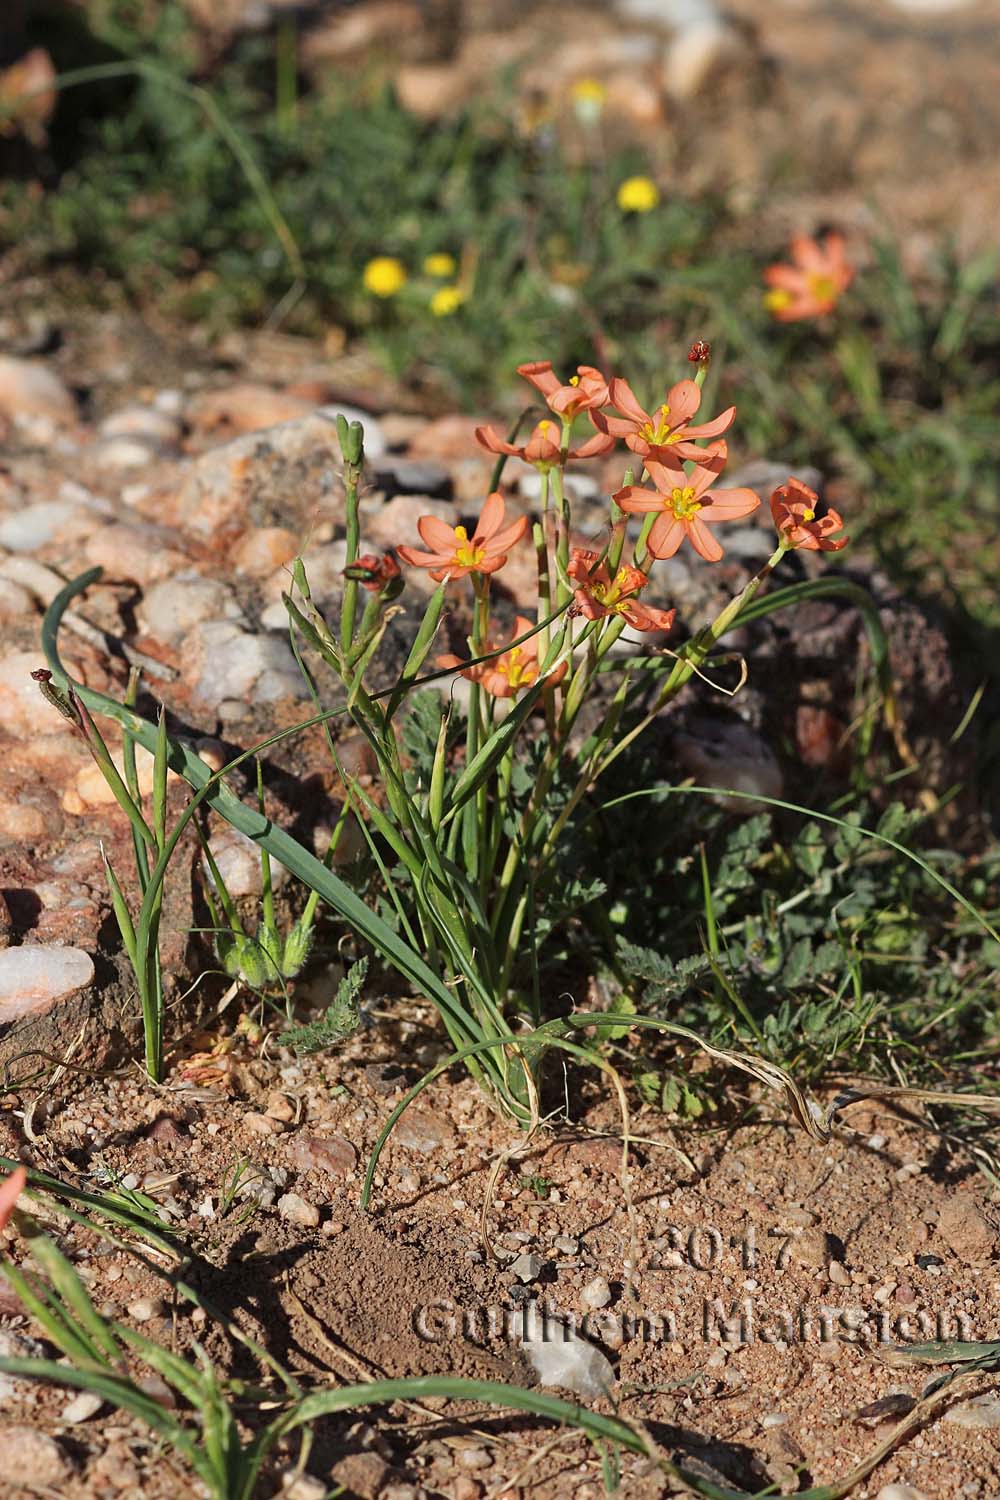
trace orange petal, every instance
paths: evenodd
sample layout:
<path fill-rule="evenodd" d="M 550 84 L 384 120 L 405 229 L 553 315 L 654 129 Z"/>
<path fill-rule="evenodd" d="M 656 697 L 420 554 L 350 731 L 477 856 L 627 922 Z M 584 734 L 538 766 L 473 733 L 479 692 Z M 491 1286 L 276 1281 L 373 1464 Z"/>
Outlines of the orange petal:
<path fill-rule="evenodd" d="M 616 377 L 611 380 L 608 390 L 609 403 L 624 417 L 642 426 L 650 420 L 650 415 L 642 408 L 627 381 L 622 378 Z"/>
<path fill-rule="evenodd" d="M 418 518 L 417 528 L 422 540 L 437 553 L 449 556 L 453 555 L 458 545 L 454 529 L 441 519 L 433 515 L 424 515 Z"/>
<path fill-rule="evenodd" d="M 517 455 L 520 450 L 517 446 L 503 439 L 491 425 L 475 428 L 475 436 L 477 440 L 484 448 L 493 453 L 498 454 Z"/>
<path fill-rule="evenodd" d="M 553 372 L 552 365 L 550 361 L 537 361 L 524 364 L 517 367 L 517 373 L 530 382 L 538 390 L 547 397 L 560 388 L 560 382 Z"/>
<path fill-rule="evenodd" d="M 440 552 L 426 553 L 404 545 L 398 545 L 396 551 L 406 564 L 412 566 L 429 568 L 440 567 L 443 560 Z"/>
<path fill-rule="evenodd" d="M 761 505 L 760 497 L 753 491 L 745 488 L 713 491 L 699 512 L 699 519 L 716 521 L 737 519 L 750 514 Z"/>
<path fill-rule="evenodd" d="M 665 499 L 662 494 L 639 487 L 633 486 L 616 493 L 613 497 L 619 508 L 629 514 L 644 514 L 656 511 L 664 511 Z"/>
<path fill-rule="evenodd" d="M 693 380 L 682 380 L 670 388 L 667 397 L 669 423 L 672 429 L 685 425 L 698 410 L 701 403 L 701 390 Z"/>
<path fill-rule="evenodd" d="M 496 551 L 507 551 L 524 537 L 529 525 L 528 517 L 521 517 L 510 526 L 492 536 L 485 544 L 485 549 L 487 558 L 491 557 Z"/>
<path fill-rule="evenodd" d="M 723 550 L 709 528 L 700 517 L 696 517 L 686 524 L 686 528 L 693 547 L 706 561 L 714 562 L 720 560 L 723 555 Z"/>
<path fill-rule="evenodd" d="M 672 514 L 663 514 L 654 521 L 650 531 L 647 544 L 652 555 L 662 559 L 673 557 L 678 550 L 684 538 L 685 528 Z"/>
<path fill-rule="evenodd" d="M 19 1195 L 27 1185 L 27 1172 L 23 1166 L 18 1166 L 0 1185 L 0 1228 L 6 1225 L 13 1211 Z"/>
<path fill-rule="evenodd" d="M 488 496 L 475 529 L 473 540 L 475 544 L 481 544 L 487 541 L 497 533 L 502 525 L 505 511 L 504 501 L 499 492 L 494 492 Z"/>

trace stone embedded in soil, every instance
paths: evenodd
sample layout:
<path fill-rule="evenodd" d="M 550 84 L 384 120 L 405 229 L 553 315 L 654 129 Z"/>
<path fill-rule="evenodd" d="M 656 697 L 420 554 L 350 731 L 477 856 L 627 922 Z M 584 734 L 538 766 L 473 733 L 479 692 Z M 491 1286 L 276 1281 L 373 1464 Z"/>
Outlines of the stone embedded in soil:
<path fill-rule="evenodd" d="M 103 1404 L 102 1398 L 92 1392 L 82 1391 L 71 1400 L 61 1414 L 61 1420 L 70 1424 L 77 1424 L 87 1421 L 98 1412 Z"/>
<path fill-rule="evenodd" d="M 319 1225 L 320 1215 L 317 1207 L 297 1193 L 286 1193 L 277 1200 L 277 1208 L 280 1216 L 288 1222 L 302 1227 L 313 1228 Z"/>
<path fill-rule="evenodd" d="M 543 1387 L 564 1389 L 589 1399 L 607 1396 L 615 1382 L 614 1370 L 607 1358 L 595 1345 L 582 1338 L 571 1328 L 550 1317 L 539 1317 L 537 1305 L 532 1304 L 527 1321 L 527 1336 L 522 1341 L 523 1351 Z"/>
<path fill-rule="evenodd" d="M 287 641 L 271 635 L 252 635 L 230 620 L 208 620 L 197 625 L 185 639 L 184 649 L 190 675 L 196 677 L 192 691 L 201 702 L 216 705 L 225 700 L 270 704 L 286 697 L 302 697 L 306 690 Z"/>
<path fill-rule="evenodd" d="M 536 1254 L 526 1253 L 520 1253 L 506 1268 L 524 1284 L 529 1284 L 538 1279 L 545 1263 L 542 1257 Z"/>
<path fill-rule="evenodd" d="M 76 420 L 77 412 L 75 400 L 61 379 L 45 363 L 0 354 L 0 413 L 10 417 L 44 416 L 58 423 L 70 423 Z"/>
<path fill-rule="evenodd" d="M 72 1475 L 71 1465 L 57 1442 L 44 1434 L 29 1427 L 12 1426 L 4 1428 L 2 1442 L 2 1466 L 5 1485 L 18 1486 L 34 1491 L 65 1484 Z"/>
<path fill-rule="evenodd" d="M 130 1316 L 137 1322 L 144 1323 L 163 1316 L 165 1312 L 165 1305 L 159 1297 L 142 1297 L 129 1304 L 127 1310 Z"/>
<path fill-rule="evenodd" d="M 928 1500 L 923 1492 L 905 1483 L 894 1483 L 882 1487 L 876 1496 L 876 1500 Z"/>
<path fill-rule="evenodd" d="M 318 1171 L 333 1177 L 343 1178 L 351 1175 L 357 1167 L 358 1156 L 355 1147 L 342 1135 L 335 1134 L 329 1136 L 299 1135 L 290 1144 L 288 1154 L 289 1163 L 296 1171 L 303 1173 Z"/>
<path fill-rule="evenodd" d="M 145 590 L 137 615 L 143 630 L 151 636 L 169 644 L 178 643 L 191 628 L 209 620 L 238 620 L 241 616 L 240 607 L 228 583 L 185 570 Z"/>
<path fill-rule="evenodd" d="M 994 1394 L 985 1393 L 946 1410 L 943 1421 L 958 1427 L 973 1430 L 993 1430 L 1000 1429 L 1000 1398 Z"/>
<path fill-rule="evenodd" d="M 78 948 L 44 944 L 26 944 L 0 950 L 0 1027 L 25 1017 L 44 1015 L 55 1003 L 90 985 L 94 978 L 94 964 L 89 954 Z"/>
<path fill-rule="evenodd" d="M 450 1126 L 442 1117 L 430 1111 L 410 1111 L 405 1112 L 397 1124 L 391 1139 L 394 1145 L 425 1154 L 437 1151 L 453 1143 L 454 1139 Z"/>
<path fill-rule="evenodd" d="M 599 1276 L 592 1279 L 581 1291 L 580 1298 L 582 1305 L 589 1310 L 596 1310 L 607 1306 L 611 1300 L 611 1289 L 606 1279 Z"/>
<path fill-rule="evenodd" d="M 968 1193 L 958 1192 L 941 1207 L 937 1226 L 940 1236 L 957 1257 L 968 1265 L 981 1265 L 991 1261 L 1000 1244 L 1000 1234 L 997 1227 Z"/>

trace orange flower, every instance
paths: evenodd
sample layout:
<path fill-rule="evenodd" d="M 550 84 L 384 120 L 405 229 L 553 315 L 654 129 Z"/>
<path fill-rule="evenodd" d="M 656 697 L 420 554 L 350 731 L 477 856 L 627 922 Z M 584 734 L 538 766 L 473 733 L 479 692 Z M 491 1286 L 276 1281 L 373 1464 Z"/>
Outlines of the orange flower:
<path fill-rule="evenodd" d="M 617 493 L 613 498 L 622 510 L 631 514 L 662 512 L 653 523 L 648 538 L 649 551 L 657 558 L 673 557 L 686 535 L 698 553 L 707 561 L 718 561 L 723 555 L 722 548 L 705 523 L 742 518 L 757 509 L 761 502 L 756 493 L 746 488 L 710 490 L 727 458 L 724 441 L 704 451 L 705 463 L 697 466 L 689 476 L 682 471 L 664 466 L 653 459 L 646 459 L 646 468 L 656 487 L 653 491 L 641 487 L 631 486 Z"/>
<path fill-rule="evenodd" d="M 422 539 L 432 551 L 423 552 L 407 546 L 400 546 L 396 549 L 403 560 L 410 565 L 430 569 L 430 576 L 439 582 L 447 578 L 457 579 L 473 572 L 487 574 L 495 572 L 506 563 L 509 549 L 524 537 L 529 525 L 528 517 L 521 517 L 509 527 L 503 527 L 505 508 L 502 496 L 497 491 L 488 497 L 471 540 L 464 526 L 450 527 L 437 517 L 426 515 L 419 518 L 417 527 Z"/>
<path fill-rule="evenodd" d="M 6 1225 L 13 1211 L 19 1196 L 26 1186 L 27 1182 L 27 1174 L 26 1169 L 22 1166 L 15 1169 L 13 1173 L 0 1183 L 0 1230 Z"/>
<path fill-rule="evenodd" d="M 791 549 L 837 551 L 848 545 L 849 537 L 834 539 L 831 534 L 841 531 L 844 523 L 838 512 L 830 507 L 824 517 L 816 519 L 817 494 L 802 482 L 791 477 L 787 483 L 774 491 L 770 500 L 771 513 L 779 536 Z"/>
<path fill-rule="evenodd" d="M 568 576 L 579 585 L 574 593 L 575 609 L 591 620 L 617 615 L 622 617 L 635 629 L 641 631 L 666 631 L 672 628 L 676 613 L 674 609 L 664 611 L 641 603 L 635 596 L 648 583 L 648 576 L 632 566 L 621 566 L 612 581 L 606 562 L 601 562 L 599 552 L 574 547 L 567 569 Z"/>
<path fill-rule="evenodd" d="M 560 443 L 561 431 L 552 420 L 543 420 L 535 428 L 527 443 L 520 446 L 505 441 L 491 425 L 475 428 L 476 439 L 491 453 L 515 456 L 533 465 L 542 472 L 561 465 L 562 457 Z M 598 433 L 578 447 L 567 451 L 566 460 L 586 458 L 607 452 L 614 446 L 614 438 Z"/>
<path fill-rule="evenodd" d="M 518 373 L 532 384 L 544 397 L 549 407 L 565 420 L 569 421 L 581 412 L 602 406 L 608 402 L 608 385 L 600 371 L 591 366 L 581 366 L 567 384 L 561 384 L 553 370 L 551 362 L 541 361 L 518 365 Z"/>
<path fill-rule="evenodd" d="M 611 380 L 609 387 L 609 402 L 621 414 L 617 417 L 609 417 L 599 412 L 592 412 L 591 419 L 600 431 L 623 438 L 630 449 L 645 458 L 650 456 L 662 463 L 679 468 L 685 459 L 703 463 L 706 451 L 693 441 L 700 438 L 718 438 L 728 430 L 735 417 L 735 407 L 730 407 L 718 417 L 706 423 L 690 425 L 701 403 L 701 390 L 694 380 L 681 380 L 669 390 L 666 401 L 650 414 L 643 409 L 626 381 L 616 377 Z"/>
<path fill-rule="evenodd" d="M 831 311 L 853 278 L 855 272 L 845 259 L 843 236 L 831 232 L 822 244 L 806 236 L 797 236 L 791 241 L 790 252 L 793 265 L 777 264 L 767 267 L 763 274 L 766 285 L 771 289 L 765 296 L 765 303 L 777 321 L 787 322 L 819 317 Z"/>
<path fill-rule="evenodd" d="M 534 684 L 538 677 L 539 665 L 538 661 L 539 639 L 537 634 L 521 646 L 515 646 L 488 661 L 472 666 L 465 666 L 462 659 L 452 654 L 436 657 L 436 665 L 443 669 L 459 670 L 461 675 L 471 681 L 480 683 L 487 692 L 498 698 L 512 698 L 520 691 Z M 531 629 L 533 622 L 519 614 L 515 619 L 511 641 L 516 640 Z M 549 684 L 556 685 L 565 674 L 568 664 L 563 662 L 548 675 Z M 490 641 L 487 650 L 498 650 L 499 643 Z"/>
<path fill-rule="evenodd" d="M 353 566 L 344 570 L 345 576 L 358 582 L 367 590 L 376 593 L 381 592 L 395 580 L 401 576 L 401 571 L 394 557 L 388 553 L 379 558 L 376 554 L 363 554 L 358 556 Z"/>

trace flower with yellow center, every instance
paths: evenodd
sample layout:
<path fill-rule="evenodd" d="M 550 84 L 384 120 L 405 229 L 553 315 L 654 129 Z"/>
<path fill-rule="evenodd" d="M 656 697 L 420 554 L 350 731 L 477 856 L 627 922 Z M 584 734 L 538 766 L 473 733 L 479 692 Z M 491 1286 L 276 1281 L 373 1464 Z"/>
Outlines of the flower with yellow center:
<path fill-rule="evenodd" d="M 650 178 L 643 176 L 633 176 L 622 182 L 617 191 L 617 203 L 622 212 L 647 213 L 656 208 L 660 201 L 660 193 L 658 187 Z"/>
<path fill-rule="evenodd" d="M 459 671 L 464 678 L 480 684 L 487 693 L 499 699 L 511 699 L 520 691 L 533 685 L 539 677 L 539 639 L 536 633 L 521 645 L 512 645 L 501 651 L 501 643 L 491 640 L 486 649 L 494 654 L 488 660 L 468 666 L 461 658 L 451 654 L 435 657 L 435 663 L 439 668 Z M 519 614 L 515 619 L 511 641 L 515 641 L 533 629 L 533 622 Z M 553 686 L 562 679 L 568 668 L 568 663 L 563 661 L 548 676 L 548 682 Z"/>
<path fill-rule="evenodd" d="M 850 538 L 834 536 L 843 528 L 842 518 L 836 510 L 829 507 L 825 516 L 817 520 L 816 511 L 818 495 L 800 480 L 793 477 L 773 492 L 770 501 L 772 517 L 780 539 L 786 548 L 816 551 L 837 551 L 846 546 Z"/>
<path fill-rule="evenodd" d="M 570 91 L 575 115 L 582 126 L 587 127 L 596 126 L 601 118 L 608 91 L 600 80 L 586 76 L 576 81 Z"/>
<path fill-rule="evenodd" d="M 423 270 L 426 275 L 436 278 L 445 279 L 453 277 L 458 267 L 453 256 L 445 252 L 436 252 L 428 255 L 423 262 Z"/>
<path fill-rule="evenodd" d="M 765 305 L 777 321 L 788 322 L 820 317 L 832 311 L 840 297 L 852 280 L 855 272 L 846 259 L 843 237 L 838 234 L 828 234 L 822 243 L 803 235 L 794 238 L 790 247 L 791 264 L 773 264 L 764 270 L 764 280 L 768 289 L 764 298 Z"/>
<path fill-rule="evenodd" d="M 365 287 L 371 294 L 380 298 L 390 298 L 398 293 L 407 281 L 407 272 L 401 261 L 395 257 L 381 256 L 370 260 L 364 268 L 363 281 Z"/>
<path fill-rule="evenodd" d="M 568 575 L 575 583 L 573 613 L 578 613 L 592 621 L 612 616 L 621 617 L 633 628 L 642 631 L 668 631 L 674 623 L 675 610 L 664 611 L 641 603 L 636 596 L 648 581 L 647 575 L 634 567 L 626 565 L 620 566 L 612 580 L 606 563 L 597 552 L 574 547 L 567 569 Z"/>
<path fill-rule="evenodd" d="M 396 547 L 399 557 L 409 565 L 429 569 L 431 577 L 438 581 L 463 577 L 471 573 L 490 574 L 505 565 L 510 548 L 524 536 L 529 524 L 527 516 L 523 516 L 509 526 L 504 527 L 505 503 L 498 491 L 487 498 L 471 540 L 464 526 L 450 527 L 443 519 L 430 515 L 421 516 L 417 523 L 418 532 L 430 551 L 424 552 L 408 546 Z"/>
<path fill-rule="evenodd" d="M 718 561 L 724 553 L 707 523 L 738 519 L 750 514 L 760 506 L 760 497 L 748 488 L 716 490 L 712 488 L 727 457 L 726 445 L 721 441 L 702 451 L 702 462 L 695 466 L 690 476 L 679 475 L 677 467 L 669 467 L 650 457 L 645 459 L 645 467 L 655 487 L 652 491 L 638 486 L 631 486 L 617 493 L 613 499 L 626 514 L 656 514 L 646 542 L 652 557 L 663 558 L 674 556 L 686 536 L 705 561 Z M 688 478 L 684 485 L 678 485 L 678 477 Z"/>
<path fill-rule="evenodd" d="M 679 468 L 682 461 L 705 462 L 706 449 L 699 447 L 696 440 L 717 438 L 727 431 L 735 417 L 735 407 L 731 407 L 709 422 L 693 423 L 702 401 L 702 391 L 694 380 L 682 380 L 670 388 L 664 401 L 652 413 L 644 410 L 626 380 L 616 377 L 609 382 L 608 399 L 619 415 L 610 416 L 597 412 L 592 413 L 593 424 L 602 432 L 624 439 L 628 447 L 645 459 L 650 457 Z"/>
<path fill-rule="evenodd" d="M 452 315 L 466 301 L 466 295 L 458 286 L 450 285 L 439 288 L 430 299 L 430 307 L 433 314 L 439 317 Z"/>

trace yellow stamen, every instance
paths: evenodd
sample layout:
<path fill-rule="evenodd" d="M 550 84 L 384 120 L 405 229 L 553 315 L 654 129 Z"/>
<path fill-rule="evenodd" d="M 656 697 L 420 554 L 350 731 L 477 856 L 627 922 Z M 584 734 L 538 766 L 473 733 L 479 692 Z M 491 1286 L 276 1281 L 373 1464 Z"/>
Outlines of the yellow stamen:
<path fill-rule="evenodd" d="M 671 492 L 669 499 L 671 508 L 675 518 L 682 521 L 692 519 L 701 507 L 702 502 L 696 497 L 693 486 L 686 486 L 682 488 L 674 488 Z"/>
<path fill-rule="evenodd" d="M 580 381 L 580 377 L 577 375 L 570 377 L 569 382 L 570 385 L 575 387 L 579 385 Z"/>
<path fill-rule="evenodd" d="M 821 273 L 812 273 L 808 278 L 809 289 L 815 299 L 824 302 L 834 300 L 837 295 L 837 288 L 832 278 L 828 275 Z"/>
<path fill-rule="evenodd" d="M 792 293 L 785 289 L 776 288 L 767 292 L 763 299 L 766 307 L 773 312 L 781 311 L 790 306 L 794 299 Z"/>
<path fill-rule="evenodd" d="M 806 508 L 801 512 L 801 522 L 811 522 L 815 520 L 815 513 L 813 510 Z"/>
<path fill-rule="evenodd" d="M 460 525 L 454 528 L 455 539 L 459 544 L 455 551 L 454 560 L 459 566 L 474 568 L 480 564 L 485 556 L 485 547 L 470 544 L 466 528 Z"/>

